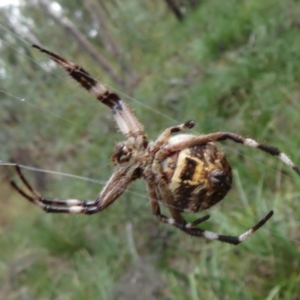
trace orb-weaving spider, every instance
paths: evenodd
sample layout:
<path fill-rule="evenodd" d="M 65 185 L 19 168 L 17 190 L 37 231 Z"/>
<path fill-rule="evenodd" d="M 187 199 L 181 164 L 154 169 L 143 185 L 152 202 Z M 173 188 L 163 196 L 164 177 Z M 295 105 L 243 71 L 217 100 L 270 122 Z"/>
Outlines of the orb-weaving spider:
<path fill-rule="evenodd" d="M 267 153 L 277 157 L 300 175 L 300 169 L 283 153 L 274 147 L 258 143 L 254 140 L 228 132 L 218 132 L 200 135 L 180 134 L 172 136 L 172 134 L 191 128 L 195 125 L 194 121 L 189 121 L 182 124 L 165 129 L 154 142 L 148 140 L 141 125 L 127 104 L 116 94 L 110 91 L 90 76 L 85 70 L 61 57 L 38 46 L 32 46 L 46 54 L 69 73 L 69 75 L 97 99 L 111 109 L 117 125 L 126 138 L 126 140 L 117 144 L 111 159 L 115 167 L 115 171 L 95 201 L 82 201 L 75 199 L 62 200 L 45 198 L 33 189 L 22 173 L 20 167 L 16 165 L 17 172 L 21 180 L 28 190 L 26 192 L 11 181 L 12 186 L 23 196 L 47 212 L 57 213 L 93 214 L 104 210 L 116 200 L 126 189 L 131 182 L 139 178 L 146 181 L 152 211 L 161 222 L 175 226 L 189 235 L 204 237 L 211 240 L 217 240 L 237 245 L 266 223 L 273 214 L 272 210 L 259 222 L 253 227 L 237 237 L 221 235 L 195 227 L 209 218 L 208 215 L 187 224 L 181 212 L 198 212 L 209 208 L 223 199 L 232 186 L 232 173 L 231 168 L 224 154 L 214 143 L 228 139 L 246 146 L 257 148 Z M 161 201 L 170 211 L 172 218 L 167 217 L 161 213 L 159 204 Z"/>

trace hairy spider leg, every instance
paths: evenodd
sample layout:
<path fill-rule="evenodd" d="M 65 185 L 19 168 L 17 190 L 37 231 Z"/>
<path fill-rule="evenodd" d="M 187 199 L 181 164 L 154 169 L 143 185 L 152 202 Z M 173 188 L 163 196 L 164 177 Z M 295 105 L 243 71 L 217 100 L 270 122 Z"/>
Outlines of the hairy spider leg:
<path fill-rule="evenodd" d="M 37 45 L 33 45 L 33 47 L 46 54 L 55 62 L 68 72 L 69 75 L 84 88 L 95 98 L 107 106 L 112 110 L 115 120 L 118 126 L 122 133 L 126 136 L 139 136 L 143 134 L 143 127 L 135 116 L 132 112 L 128 104 L 125 103 L 117 94 L 110 91 L 103 85 L 96 80 L 85 70 L 81 67 L 74 63 L 70 62 L 56 54 L 45 49 Z"/>
<path fill-rule="evenodd" d="M 83 201 L 75 199 L 60 200 L 58 199 L 44 198 L 35 190 L 32 187 L 26 179 L 21 170 L 19 165 L 15 165 L 18 174 L 21 180 L 28 190 L 29 190 L 30 194 L 27 193 L 22 189 L 12 180 L 11 185 L 24 197 L 32 203 L 38 206 L 45 211 L 51 213 L 63 213 L 86 214 L 92 214 L 97 213 L 103 210 L 113 203 L 126 189 L 129 183 L 133 180 L 129 177 L 124 176 L 124 170 L 120 170 L 115 172 L 105 186 L 97 198 L 93 201 Z"/>
<path fill-rule="evenodd" d="M 180 150 L 184 147 L 186 148 L 201 144 L 205 144 L 210 142 L 214 142 L 223 141 L 228 139 L 233 141 L 236 143 L 240 143 L 244 145 L 249 147 L 256 148 L 273 156 L 277 156 L 282 162 L 290 167 L 300 176 L 300 169 L 295 164 L 285 153 L 281 152 L 278 148 L 268 145 L 260 143 L 252 139 L 241 136 L 234 133 L 228 132 L 214 132 L 216 133 L 211 133 L 203 135 L 191 137 L 188 141 L 180 142 L 182 141 L 175 142 L 171 145 L 166 145 L 164 148 L 165 151 L 170 151 L 172 152 Z"/>
<path fill-rule="evenodd" d="M 253 227 L 242 234 L 238 236 L 232 236 L 220 235 L 216 233 L 198 228 L 178 228 L 180 229 L 186 233 L 193 236 L 203 237 L 210 240 L 217 240 L 231 244 L 236 245 L 244 241 L 261 227 L 272 217 L 274 211 L 270 211 L 267 215 L 254 226 Z"/>

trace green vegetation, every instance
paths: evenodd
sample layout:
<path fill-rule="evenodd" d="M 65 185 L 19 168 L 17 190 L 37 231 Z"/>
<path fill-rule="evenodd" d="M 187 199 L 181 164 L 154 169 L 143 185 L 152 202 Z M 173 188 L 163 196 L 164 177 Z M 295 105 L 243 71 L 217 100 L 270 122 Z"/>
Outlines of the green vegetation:
<path fill-rule="evenodd" d="M 105 53 L 97 35 L 91 34 L 93 21 L 81 2 L 56 1 L 62 5 L 64 15 L 73 21 L 99 52 L 104 54 L 126 82 L 121 88 L 83 51 L 79 49 L 73 37 L 64 31 L 29 0 L 20 9 L 19 23 L 6 23 L 6 16 L 13 13 L 7 9 L 0 10 L 0 67 L 1 89 L 10 94 L 0 93 L 0 122 L 1 162 L 16 160 L 25 165 L 99 179 L 99 184 L 58 175 L 24 171 L 34 185 L 43 195 L 51 197 L 89 199 L 95 198 L 112 171 L 109 160 L 114 144 L 123 138 L 117 131 L 108 110 L 70 81 L 64 72 L 50 64 L 48 59 L 29 46 L 34 35 L 41 45 L 85 67 L 91 74 L 117 91 L 123 91 L 136 99 L 125 97 L 143 124 L 148 135 L 153 139 L 166 127 L 191 119 L 197 122 L 194 132 L 232 131 L 278 147 L 300 165 L 299 113 L 300 109 L 300 1 L 290 0 L 202 1 L 197 10 L 189 13 L 184 22 L 179 24 L 161 1 L 114 1 L 108 5 L 110 32 L 121 50 L 123 59 L 130 67 L 130 72 L 120 68 L 119 64 Z M 219 233 L 237 235 L 251 227 L 270 210 L 276 211 L 271 220 L 247 241 L 237 247 L 190 237 L 173 228 L 158 223 L 150 211 L 143 182 L 134 182 L 126 193 L 107 210 L 94 216 L 48 215 L 28 203 L 9 187 L 7 177 L 16 177 L 13 167 L 0 167 L 0 299 L 170 299 L 174 300 L 223 299 L 275 300 L 284 299 L 300 299 L 300 205 L 300 178 L 276 159 L 257 150 L 228 142 L 222 145 L 234 169 L 234 187 L 223 202 L 209 211 L 211 218 L 202 227 Z M 130 89 L 134 72 L 139 83 Z M 25 26 L 30 29 L 30 34 L 20 29 Z M 186 215 L 191 220 L 196 216 Z"/>

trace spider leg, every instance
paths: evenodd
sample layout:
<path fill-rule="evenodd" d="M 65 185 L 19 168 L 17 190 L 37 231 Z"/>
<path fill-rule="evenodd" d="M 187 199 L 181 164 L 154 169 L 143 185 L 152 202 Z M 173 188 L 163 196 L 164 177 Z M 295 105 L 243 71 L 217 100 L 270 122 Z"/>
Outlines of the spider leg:
<path fill-rule="evenodd" d="M 24 197 L 32 203 L 38 206 L 46 212 L 57 213 L 93 214 L 97 213 L 105 209 L 111 204 L 124 192 L 128 185 L 132 181 L 129 173 L 129 176 L 124 176 L 125 171 L 121 169 L 114 173 L 97 198 L 93 201 L 83 201 L 75 199 L 70 199 L 64 200 L 45 198 L 40 195 L 37 191 L 33 189 L 21 171 L 20 167 L 16 164 L 16 169 L 19 176 L 21 180 L 26 187 L 30 193 L 26 192 L 22 189 L 13 181 L 11 181 L 11 185 Z"/>
<path fill-rule="evenodd" d="M 102 103 L 107 106 L 112 110 L 115 120 L 118 126 L 122 133 L 126 136 L 143 136 L 143 128 L 133 113 L 128 105 L 117 94 L 110 91 L 103 85 L 96 80 L 85 70 L 81 67 L 71 62 L 70 62 L 56 54 L 45 49 L 37 45 L 33 45 L 33 47 L 46 54 L 55 62 L 59 65 L 76 81 L 84 88 L 94 97 Z"/>
<path fill-rule="evenodd" d="M 173 133 L 179 132 L 184 130 L 193 128 L 195 126 L 195 122 L 192 120 L 191 120 L 179 125 L 170 127 L 164 130 L 153 144 L 150 151 L 153 152 L 157 151 L 163 144 L 165 144 Z"/>
<path fill-rule="evenodd" d="M 177 151 L 200 144 L 205 144 L 211 142 L 219 141 L 223 141 L 228 139 L 246 146 L 259 149 L 273 156 L 277 156 L 281 161 L 290 167 L 300 176 L 300 170 L 288 156 L 277 148 L 269 145 L 262 144 L 252 139 L 241 136 L 234 133 L 228 132 L 217 132 L 213 133 L 199 136 L 192 136 L 187 140 L 175 142 L 170 145 L 166 145 L 165 149 L 162 151 L 161 156 L 164 157 L 168 155 L 168 153 Z"/>
<path fill-rule="evenodd" d="M 30 191 L 31 195 L 27 193 L 18 186 L 13 180 L 10 182 L 13 187 L 23 196 L 31 202 L 43 208 L 47 205 L 58 206 L 73 206 L 77 205 L 85 207 L 95 206 L 97 204 L 97 200 L 93 201 L 82 201 L 74 199 L 64 200 L 53 199 L 47 198 L 42 197 L 30 184 L 25 177 L 21 170 L 20 166 L 16 164 L 15 167 L 20 179 L 25 186 Z"/>
<path fill-rule="evenodd" d="M 246 240 L 249 236 L 255 232 L 261 227 L 270 219 L 273 214 L 273 211 L 271 211 L 253 227 L 242 234 L 238 236 L 232 236 L 220 235 L 216 233 L 209 231 L 204 230 L 197 228 L 185 228 L 181 229 L 181 230 L 190 235 L 194 236 L 203 237 L 210 240 L 217 240 L 231 244 L 236 245 Z"/>
<path fill-rule="evenodd" d="M 194 221 L 188 224 L 183 218 L 179 211 L 174 208 L 167 206 L 174 218 L 169 218 L 161 214 L 160 209 L 158 202 L 158 198 L 153 185 L 148 185 L 148 190 L 151 203 L 152 210 L 159 220 L 164 223 L 175 226 L 184 232 L 190 235 L 199 237 L 203 237 L 210 240 L 217 240 L 231 244 L 237 245 L 244 241 L 266 223 L 273 215 L 273 211 L 271 211 L 261 220 L 253 227 L 242 234 L 238 236 L 232 236 L 220 235 L 216 233 L 198 228 L 192 228 L 205 221 L 210 217 L 207 215 Z M 168 194 L 165 190 L 164 197 Z"/>

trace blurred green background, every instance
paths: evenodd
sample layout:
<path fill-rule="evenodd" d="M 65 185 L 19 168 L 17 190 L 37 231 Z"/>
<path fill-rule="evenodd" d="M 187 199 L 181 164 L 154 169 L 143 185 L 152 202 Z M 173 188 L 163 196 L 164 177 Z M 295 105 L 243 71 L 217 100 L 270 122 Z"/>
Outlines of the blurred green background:
<path fill-rule="evenodd" d="M 86 180 L 41 172 L 24 171 L 36 189 L 47 197 L 94 199 L 111 173 L 110 157 L 115 143 L 123 138 L 117 130 L 109 111 L 71 81 L 66 74 L 29 45 L 36 43 L 84 67 L 97 79 L 121 95 L 129 103 L 143 124 L 150 139 L 154 139 L 164 128 L 193 118 L 197 123 L 193 133 L 207 133 L 215 131 L 231 131 L 276 146 L 300 165 L 299 113 L 300 109 L 300 1 L 254 0 L 145 1 L 131 0 L 98 1 L 94 0 L 68 1 L 22 0 L 18 6 L 0 6 L 0 124 L 1 162 L 15 162 L 32 167 L 83 176 Z M 159 223 L 151 214 L 144 183 L 136 182 L 107 210 L 94 216 L 56 215 L 46 214 L 26 201 L 9 186 L 9 178 L 17 178 L 13 167 L 0 166 L 0 299 L 162 299 L 300 299 L 300 257 L 299 204 L 300 178 L 277 159 L 259 151 L 226 141 L 222 146 L 232 164 L 234 172 L 234 186 L 223 202 L 209 211 L 211 219 L 201 226 L 221 234 L 238 235 L 251 227 L 270 210 L 276 211 L 271 220 L 248 240 L 236 247 L 218 242 L 210 242 L 200 238 L 192 238 L 173 228 Z M 186 215 L 190 221 L 199 215 Z"/>

